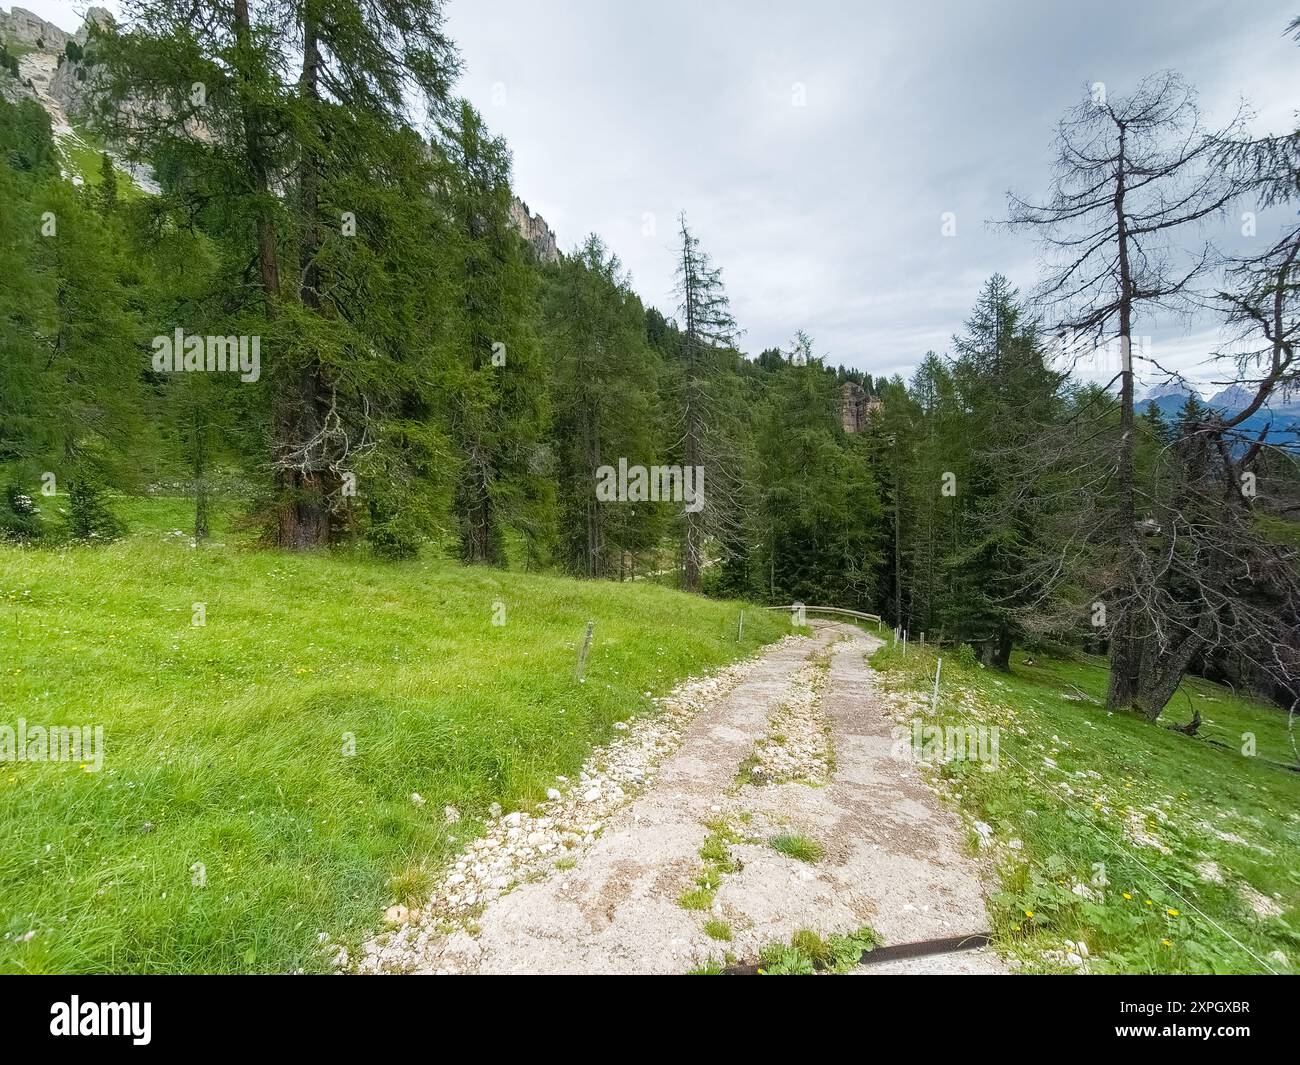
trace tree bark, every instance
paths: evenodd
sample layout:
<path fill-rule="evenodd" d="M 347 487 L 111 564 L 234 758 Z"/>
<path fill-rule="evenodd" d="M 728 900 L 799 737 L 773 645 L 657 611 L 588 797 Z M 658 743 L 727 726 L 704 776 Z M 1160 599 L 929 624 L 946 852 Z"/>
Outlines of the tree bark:
<path fill-rule="evenodd" d="M 1134 441 L 1134 380 L 1131 351 L 1133 295 L 1128 233 L 1124 202 L 1126 189 L 1125 157 L 1126 131 L 1121 122 L 1114 197 L 1114 210 L 1117 230 L 1119 277 L 1119 323 L 1121 350 L 1120 440 L 1116 474 L 1119 497 L 1118 515 L 1122 574 L 1126 593 L 1134 591 L 1133 568 L 1141 548 L 1136 529 L 1133 453 Z M 1129 602 L 1120 607 L 1120 617 L 1112 636 L 1107 707 L 1113 709 L 1130 705 L 1134 696 L 1140 650 L 1136 645 L 1135 603 Z"/>
<path fill-rule="evenodd" d="M 1177 689 L 1196 655 L 1205 645 L 1209 629 L 1208 618 L 1202 618 L 1195 629 L 1185 634 L 1171 652 L 1157 662 L 1155 654 L 1147 656 L 1134 703 L 1135 707 L 1151 721 L 1157 720 Z"/>
<path fill-rule="evenodd" d="M 263 128 L 262 117 L 256 107 L 247 104 L 242 108 L 245 149 L 251 187 L 259 202 L 255 226 L 260 280 L 269 310 L 273 311 L 279 297 L 279 277 L 275 227 L 267 212 L 264 202 L 269 190 L 268 171 L 263 143 Z M 250 22 L 248 0 L 234 0 L 234 19 L 237 44 L 242 51 L 248 49 L 250 37 Z M 241 76 L 245 82 L 251 81 L 248 70 L 244 69 Z"/>
<path fill-rule="evenodd" d="M 317 440 L 293 462 L 287 462 L 276 472 L 279 501 L 277 516 L 277 545 L 296 550 L 328 545 L 330 541 L 329 489 L 322 459 L 314 452 L 323 451 L 327 445 L 321 438 L 325 410 L 323 382 L 318 367 L 310 364 L 294 370 L 280 397 L 277 425 L 282 458 Z M 299 211 L 301 234 L 299 245 L 300 282 L 297 296 L 303 305 L 315 311 L 320 309 L 318 254 L 320 244 L 318 210 L 319 160 L 313 146 L 304 148 L 298 168 Z M 318 30 L 309 5 L 303 16 L 303 62 L 299 88 L 304 98 L 313 104 L 318 99 L 319 55 Z"/>

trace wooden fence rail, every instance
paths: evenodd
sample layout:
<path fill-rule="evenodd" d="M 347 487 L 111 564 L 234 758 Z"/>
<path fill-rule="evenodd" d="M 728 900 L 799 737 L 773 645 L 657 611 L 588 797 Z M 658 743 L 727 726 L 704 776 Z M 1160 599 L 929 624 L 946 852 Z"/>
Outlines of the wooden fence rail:
<path fill-rule="evenodd" d="M 874 621 L 877 625 L 881 624 L 882 618 L 878 615 L 842 608 L 814 606 L 803 604 L 791 604 L 784 606 L 770 606 L 765 609 L 788 611 L 802 608 L 805 612 L 830 613 L 845 615 L 867 620 Z"/>

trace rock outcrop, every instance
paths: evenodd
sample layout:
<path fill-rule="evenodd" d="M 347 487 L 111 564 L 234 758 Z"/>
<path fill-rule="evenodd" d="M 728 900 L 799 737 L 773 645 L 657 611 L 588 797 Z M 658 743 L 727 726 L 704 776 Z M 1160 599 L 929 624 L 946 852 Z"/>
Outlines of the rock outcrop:
<path fill-rule="evenodd" d="M 515 229 L 530 245 L 541 262 L 554 263 L 559 260 L 558 244 L 555 234 L 540 215 L 533 215 L 525 202 L 516 197 L 512 197 L 510 212 L 510 220 Z"/>
<path fill-rule="evenodd" d="M 861 385 L 851 381 L 843 383 L 840 406 L 840 412 L 843 429 L 847 433 L 858 433 L 864 429 L 872 416 L 882 406 L 879 399 L 868 395 Z"/>
<path fill-rule="evenodd" d="M 68 42 L 84 46 L 88 40 L 92 24 L 112 24 L 113 14 L 103 7 L 90 7 L 80 28 L 71 34 L 19 6 L 8 12 L 0 10 L 0 39 L 23 46 L 18 79 L 4 78 L 0 90 L 11 103 L 24 98 L 35 99 L 48 109 L 51 100 L 58 104 L 65 114 L 50 116 L 57 126 L 65 123 L 65 116 L 81 118 L 92 90 L 92 69 L 87 63 L 67 57 Z"/>
<path fill-rule="evenodd" d="M 0 38 L 12 39 L 23 45 L 54 53 L 63 52 L 68 40 L 74 39 L 72 35 L 25 9 L 15 6 L 9 13 L 0 10 Z M 104 9 L 91 9 L 91 11 L 101 11 Z"/>

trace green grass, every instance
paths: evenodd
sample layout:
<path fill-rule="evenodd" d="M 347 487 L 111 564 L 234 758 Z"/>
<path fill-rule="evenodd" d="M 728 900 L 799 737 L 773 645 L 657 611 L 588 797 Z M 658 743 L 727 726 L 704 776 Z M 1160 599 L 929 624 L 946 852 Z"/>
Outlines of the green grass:
<path fill-rule="evenodd" d="M 700 883 L 693 887 L 682 892 L 678 899 L 678 905 L 687 910 L 705 911 L 710 909 L 716 895 L 716 885 L 710 885 L 706 883 Z"/>
<path fill-rule="evenodd" d="M 794 933 L 789 944 L 773 943 L 764 948 L 759 957 L 759 975 L 811 975 L 819 971 L 838 974 L 847 972 L 859 964 L 863 954 L 872 950 L 879 944 L 879 936 L 870 926 L 865 926 L 848 934 L 834 933 L 824 937 L 809 929 L 800 929 Z"/>
<path fill-rule="evenodd" d="M 541 799 L 557 774 L 574 775 L 592 746 L 614 737 L 613 722 L 650 709 L 650 698 L 786 633 L 783 617 L 747 610 L 744 644 L 735 643 L 738 603 L 711 602 L 641 582 L 632 585 L 466 568 L 433 558 L 393 565 L 343 551 L 307 556 L 255 551 L 242 547 L 225 512 L 214 522 L 214 546 L 196 549 L 171 529 L 188 530 L 189 504 L 182 499 L 115 502 L 115 509 L 139 530 L 128 540 L 98 548 L 0 549 L 0 723 L 103 724 L 105 767 L 97 774 L 68 763 L 0 763 L 0 972 L 274 972 L 325 967 L 318 933 L 350 946 L 378 925 L 389 901 L 415 901 L 441 866 L 478 832 L 491 802 L 518 809 Z M 587 619 L 596 623 L 584 684 L 571 680 L 577 644 Z M 191 625 L 195 602 L 206 603 L 206 626 Z M 490 624 L 497 600 L 506 604 L 506 625 Z M 207 883 L 195 885 L 194 863 L 203 863 Z M 459 823 L 444 820 L 447 804 L 460 810 Z"/>
<path fill-rule="evenodd" d="M 703 911 L 711 908 L 724 875 L 735 872 L 738 868 L 727 846 L 739 838 L 721 818 L 705 822 L 710 831 L 700 849 L 703 866 L 700 874 L 696 877 L 695 886 L 682 892 L 677 902 L 683 909 Z"/>
<path fill-rule="evenodd" d="M 822 856 L 825 850 L 819 842 L 803 835 L 788 833 L 784 833 L 774 836 L 770 841 L 770 845 L 778 852 L 791 858 L 807 863 L 816 863 Z"/>
<path fill-rule="evenodd" d="M 1060 971 L 1067 940 L 1088 944 L 1090 972 L 1179 973 L 1288 971 L 1271 955 L 1280 950 L 1293 970 L 1300 962 L 1300 775 L 1274 763 L 1292 761 L 1284 711 L 1196 679 L 1188 682 L 1157 725 L 1128 714 L 1109 714 L 1104 707 L 1107 672 L 1101 659 L 1035 657 L 1033 666 L 1017 651 L 1011 675 L 957 665 L 955 658 L 945 658 L 937 723 L 998 725 L 1000 732 L 999 768 L 989 772 L 972 762 L 952 761 L 934 770 L 946 792 L 974 819 L 992 826 L 1000 888 L 990 902 L 996 945 L 1032 971 Z M 872 657 L 892 687 L 923 693 L 924 719 L 935 668 L 933 649 L 911 647 L 905 660 L 890 648 Z M 1190 720 L 1189 698 L 1202 710 L 1202 738 L 1189 738 L 1164 726 Z M 1281 910 L 1281 915 L 1260 917 L 1248 903 L 1254 891 Z M 1255 734 L 1257 757 L 1242 756 L 1242 732 Z"/>
<path fill-rule="evenodd" d="M 707 838 L 700 852 L 701 857 L 706 862 L 714 866 L 721 872 L 735 872 L 735 864 L 728 848 L 728 839 L 720 833 L 712 833 Z"/>
<path fill-rule="evenodd" d="M 704 923 L 704 930 L 707 936 L 715 940 L 725 942 L 732 941 L 732 929 L 726 921 L 718 918 L 711 918 Z"/>
<path fill-rule="evenodd" d="M 67 171 L 80 177 L 87 187 L 96 188 L 101 184 L 102 157 L 106 147 L 103 138 L 87 127 L 79 123 L 72 123 L 77 139 L 65 138 L 56 143 Z M 122 202 L 131 202 L 145 195 L 128 172 L 115 164 L 117 198 Z"/>

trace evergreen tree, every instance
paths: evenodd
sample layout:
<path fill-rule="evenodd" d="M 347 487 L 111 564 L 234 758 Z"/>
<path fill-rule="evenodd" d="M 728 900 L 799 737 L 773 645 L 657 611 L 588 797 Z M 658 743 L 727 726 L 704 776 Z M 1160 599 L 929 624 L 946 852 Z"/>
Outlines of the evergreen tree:
<path fill-rule="evenodd" d="M 963 336 L 954 339 L 958 357 L 953 370 L 962 410 L 961 444 L 965 474 L 956 487 L 961 530 L 949 560 L 951 593 L 939 615 L 945 631 L 977 643 L 987 664 L 1006 670 L 1013 641 L 1025 637 L 1019 614 L 1040 597 L 1042 590 L 1029 575 L 1029 564 L 1043 549 L 1044 534 L 1037 523 L 1031 451 L 1043 427 L 1054 423 L 1060 412 L 1059 391 L 1064 377 L 1046 365 L 1034 322 L 1027 321 L 1016 291 L 1001 274 L 987 280 Z"/>
<path fill-rule="evenodd" d="M 123 26 L 96 32 L 96 55 L 104 62 L 104 127 L 114 138 L 159 161 L 168 196 L 177 208 L 201 219 L 224 248 L 225 322 L 193 322 L 190 333 L 259 336 L 269 363 L 257 391 L 265 444 L 255 464 L 269 475 L 268 537 L 281 546 L 300 548 L 323 544 L 352 528 L 357 517 L 348 490 L 359 467 L 379 461 L 387 418 L 410 424 L 401 405 L 412 398 L 402 382 L 427 375 L 434 357 L 431 330 L 411 344 L 409 294 L 422 283 L 413 267 L 428 266 L 417 249 L 435 227 L 429 193 L 437 174 L 434 160 L 412 129 L 416 103 L 435 116 L 444 112 L 457 61 L 442 31 L 441 4 L 435 0 L 398 4 L 386 0 L 360 8 L 343 0 L 276 0 L 253 7 L 245 0 L 210 11 L 174 0 L 127 3 Z M 393 288 L 400 277 L 404 297 L 394 309 L 374 295 Z M 256 263 L 254 286 L 246 278 L 249 261 Z"/>
<path fill-rule="evenodd" d="M 453 327 L 455 357 L 445 383 L 452 412 L 452 433 L 462 461 L 454 499 L 462 560 L 505 564 L 505 527 L 514 524 L 534 543 L 544 536 L 550 502 L 533 459 L 546 431 L 547 407 L 544 378 L 533 330 L 536 279 L 520 237 L 510 226 L 509 154 L 502 139 L 488 135 L 479 115 L 463 100 L 453 122 L 444 129 L 444 143 L 453 165 L 449 201 L 455 224 L 454 243 L 458 282 Z"/>
<path fill-rule="evenodd" d="M 551 365 L 553 405 L 553 450 L 557 457 L 561 560 L 571 572 L 593 577 L 622 576 L 637 553 L 653 547 L 663 533 L 664 505 L 652 502 L 600 503 L 595 494 L 599 468 L 625 459 L 630 465 L 651 464 L 661 452 L 655 406 L 663 364 L 647 339 L 646 316 L 618 260 L 594 234 L 562 262 L 552 278 L 546 305 L 546 345 Z"/>
<path fill-rule="evenodd" d="M 117 209 L 118 195 L 116 171 L 111 158 L 106 151 L 100 156 L 99 183 L 96 192 L 100 212 L 106 215 L 110 215 Z"/>
<path fill-rule="evenodd" d="M 728 437 L 728 411 L 719 381 L 736 360 L 733 349 L 738 333 L 721 278 L 721 271 L 700 247 L 683 214 L 679 218 L 680 244 L 677 271 L 681 359 L 676 378 L 680 408 L 680 436 L 683 465 L 704 471 L 706 488 L 703 507 L 684 510 L 682 525 L 683 586 L 689 591 L 699 591 L 708 534 L 726 540 L 743 521 L 739 516 L 740 490 L 732 442 Z"/>
<path fill-rule="evenodd" d="M 875 603 L 879 565 L 881 508 L 862 442 L 845 434 L 838 418 L 838 389 L 835 374 L 826 372 L 821 360 L 812 355 L 812 341 L 799 332 L 787 363 L 773 372 L 758 440 L 764 551 L 771 595 L 777 601 L 864 609 Z"/>

